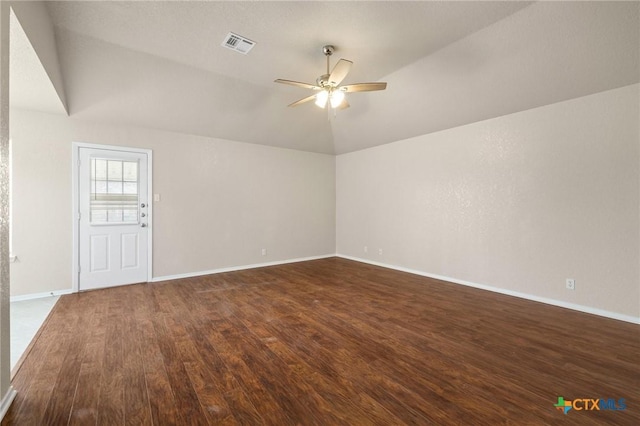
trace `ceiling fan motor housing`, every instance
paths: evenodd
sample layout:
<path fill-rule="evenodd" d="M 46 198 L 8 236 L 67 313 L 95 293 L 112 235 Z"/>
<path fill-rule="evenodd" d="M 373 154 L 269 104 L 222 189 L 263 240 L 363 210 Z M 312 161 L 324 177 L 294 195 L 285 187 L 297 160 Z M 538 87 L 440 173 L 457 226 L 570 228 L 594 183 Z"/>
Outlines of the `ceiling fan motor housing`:
<path fill-rule="evenodd" d="M 335 47 L 332 45 L 326 45 L 324 46 L 323 47 L 323 53 L 327 56 L 328 56 L 332 55 L 335 50 Z"/>
<path fill-rule="evenodd" d="M 329 80 L 330 74 L 324 74 L 319 77 L 318 77 L 316 81 L 317 85 L 323 88 L 328 87 L 332 86 L 331 85 L 329 82 Z"/>

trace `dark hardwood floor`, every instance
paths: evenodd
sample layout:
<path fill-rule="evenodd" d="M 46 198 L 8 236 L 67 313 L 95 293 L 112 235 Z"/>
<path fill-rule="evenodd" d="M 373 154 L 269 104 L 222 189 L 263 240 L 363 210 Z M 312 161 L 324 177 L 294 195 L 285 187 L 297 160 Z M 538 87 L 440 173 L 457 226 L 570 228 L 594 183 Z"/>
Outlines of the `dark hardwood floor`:
<path fill-rule="evenodd" d="M 336 258 L 321 260 L 151 284 L 143 284 L 62 296 L 12 381 L 19 393 L 1 425 L 266 424 L 270 425 L 451 424 L 486 425 L 507 424 L 640 425 L 640 326 Z M 566 399 L 625 398 L 626 410 L 570 411 L 565 415 L 554 407 L 560 395 Z"/>

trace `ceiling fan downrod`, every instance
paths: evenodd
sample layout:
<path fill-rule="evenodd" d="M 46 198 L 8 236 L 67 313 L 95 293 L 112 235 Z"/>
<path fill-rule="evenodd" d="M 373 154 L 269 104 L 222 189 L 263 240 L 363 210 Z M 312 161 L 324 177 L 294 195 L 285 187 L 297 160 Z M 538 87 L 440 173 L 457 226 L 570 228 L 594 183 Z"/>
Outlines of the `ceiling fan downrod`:
<path fill-rule="evenodd" d="M 332 45 L 325 45 L 322 49 L 324 54 L 326 57 L 326 74 L 321 76 L 317 80 L 318 86 L 324 87 L 328 82 L 329 77 L 330 73 L 330 57 L 334 52 L 336 48 Z"/>

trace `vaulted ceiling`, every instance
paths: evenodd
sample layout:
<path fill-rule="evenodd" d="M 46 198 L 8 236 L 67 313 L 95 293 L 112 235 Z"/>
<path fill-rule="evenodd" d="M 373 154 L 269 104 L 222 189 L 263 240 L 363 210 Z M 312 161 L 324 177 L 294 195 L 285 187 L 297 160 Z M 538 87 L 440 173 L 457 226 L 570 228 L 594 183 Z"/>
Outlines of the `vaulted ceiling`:
<path fill-rule="evenodd" d="M 53 27 L 64 88 L 64 101 L 72 118 L 139 126 L 323 153 L 345 153 L 639 82 L 640 23 L 638 2 L 371 2 L 309 1 L 287 2 L 125 2 L 50 1 L 45 6 Z M 287 104 L 311 94 L 304 89 L 274 84 L 276 77 L 313 83 L 326 67 L 321 48 L 327 43 L 337 46 L 331 63 L 342 57 L 355 63 L 345 82 L 388 81 L 388 89 L 382 92 L 348 94 L 351 107 L 331 116 L 311 103 L 288 109 Z M 12 69 L 23 77 L 12 79 L 12 106 L 21 108 L 52 111 L 51 88 L 35 95 L 33 83 L 40 73 L 33 72 L 33 54 L 12 54 Z M 257 43 L 247 56 L 220 46 L 230 30 Z M 18 35 L 11 47 L 28 53 L 28 43 Z"/>

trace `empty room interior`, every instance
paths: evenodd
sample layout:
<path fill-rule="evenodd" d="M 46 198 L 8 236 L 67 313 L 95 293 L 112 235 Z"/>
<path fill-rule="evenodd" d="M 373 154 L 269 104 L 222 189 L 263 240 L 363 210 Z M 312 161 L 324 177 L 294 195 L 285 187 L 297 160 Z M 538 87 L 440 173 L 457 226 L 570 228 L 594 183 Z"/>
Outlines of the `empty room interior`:
<path fill-rule="evenodd" d="M 370 1 L 2 1 L 0 7 L 0 417 L 2 425 L 259 424 L 281 425 L 504 424 L 640 425 L 640 1 L 615 1 Z M 38 321 L 16 314 L 43 302 Z M 22 337 L 26 347 L 12 364 L 11 346 Z M 33 338 L 18 329 L 34 320 Z"/>

